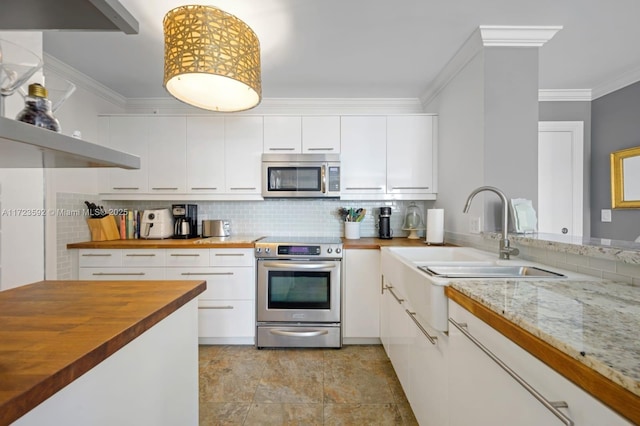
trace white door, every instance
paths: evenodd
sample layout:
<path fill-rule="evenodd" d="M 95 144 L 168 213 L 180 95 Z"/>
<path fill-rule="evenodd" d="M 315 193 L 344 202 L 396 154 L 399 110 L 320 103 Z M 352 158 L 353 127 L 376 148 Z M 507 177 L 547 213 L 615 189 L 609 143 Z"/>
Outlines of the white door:
<path fill-rule="evenodd" d="M 582 237 L 583 230 L 583 122 L 539 122 L 538 161 L 538 229 L 539 233 L 564 234 Z"/>

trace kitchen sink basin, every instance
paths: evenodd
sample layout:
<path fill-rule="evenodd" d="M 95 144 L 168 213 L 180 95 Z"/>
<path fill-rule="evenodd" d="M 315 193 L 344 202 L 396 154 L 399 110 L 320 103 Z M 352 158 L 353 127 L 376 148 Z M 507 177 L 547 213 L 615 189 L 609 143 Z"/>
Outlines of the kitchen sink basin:
<path fill-rule="evenodd" d="M 417 267 L 434 277 L 449 278 L 565 278 L 566 276 L 562 274 L 531 266 L 503 265 L 463 265 L 459 266 L 447 265 L 427 265 Z"/>

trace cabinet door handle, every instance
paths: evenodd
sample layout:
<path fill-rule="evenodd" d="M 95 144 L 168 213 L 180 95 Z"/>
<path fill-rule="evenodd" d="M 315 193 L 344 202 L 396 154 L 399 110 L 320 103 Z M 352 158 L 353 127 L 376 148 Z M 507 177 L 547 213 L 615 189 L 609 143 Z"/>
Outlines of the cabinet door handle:
<path fill-rule="evenodd" d="M 523 387 L 545 407 L 550 411 L 563 423 L 568 426 L 573 426 L 574 422 L 567 416 L 557 408 L 568 408 L 568 404 L 564 401 L 549 401 L 541 394 L 529 384 L 499 358 L 494 354 L 479 341 L 467 330 L 467 323 L 459 323 L 449 317 L 449 322 L 453 325 L 465 336 L 515 380 Z"/>
<path fill-rule="evenodd" d="M 112 187 L 113 190 L 139 190 L 139 187 Z"/>
<path fill-rule="evenodd" d="M 202 307 L 198 307 L 198 309 L 215 309 L 219 310 L 221 309 L 225 309 L 229 310 L 230 309 L 234 309 L 234 307 L 230 305 L 227 305 L 223 306 L 212 306 Z"/>
<path fill-rule="evenodd" d="M 82 254 L 83 257 L 109 257 L 113 255 L 111 254 L 104 254 L 90 253 L 88 254 Z"/>
<path fill-rule="evenodd" d="M 176 187 L 152 187 L 152 190 L 178 190 L 178 188 Z"/>
<path fill-rule="evenodd" d="M 217 187 L 191 187 L 191 190 L 217 190 Z"/>
<path fill-rule="evenodd" d="M 400 305 L 401 304 L 404 302 L 404 299 L 399 298 L 395 293 L 392 286 L 388 286 L 387 285 L 386 290 L 388 290 Z"/>
<path fill-rule="evenodd" d="M 273 148 L 269 148 L 269 151 L 294 151 L 295 149 L 296 148 L 279 147 L 275 147 Z"/>
<path fill-rule="evenodd" d="M 420 323 L 415 316 L 417 314 L 414 312 L 412 312 L 407 309 L 405 311 L 428 340 L 434 345 L 435 345 L 437 340 L 437 336 L 431 336 L 424 328 Z"/>
<path fill-rule="evenodd" d="M 215 256 L 244 256 L 244 254 L 242 253 L 216 253 Z"/>
<path fill-rule="evenodd" d="M 231 187 L 230 190 L 256 190 L 256 187 Z"/>
<path fill-rule="evenodd" d="M 134 273 L 136 272 L 126 273 L 112 273 L 96 272 L 98 273 L 94 273 L 91 275 L 98 276 L 144 276 L 145 274 L 144 272 L 140 272 Z"/>
<path fill-rule="evenodd" d="M 348 187 L 345 189 L 350 190 L 381 190 L 384 188 L 380 187 Z"/>
<path fill-rule="evenodd" d="M 430 187 L 414 186 L 405 186 L 407 187 L 401 186 L 403 187 L 393 187 L 390 189 L 395 190 L 409 190 L 413 189 L 428 190 L 429 188 Z"/>
<path fill-rule="evenodd" d="M 157 255 L 155 254 L 146 254 L 142 253 L 144 254 L 126 254 L 127 257 L 154 257 Z"/>
<path fill-rule="evenodd" d="M 183 272 L 185 273 L 181 273 L 181 275 L 186 276 L 227 276 L 234 275 L 234 273 L 232 272 Z"/>
<path fill-rule="evenodd" d="M 170 254 L 170 256 L 175 257 L 198 257 L 201 255 L 197 253 L 172 253 L 174 254 Z"/>
<path fill-rule="evenodd" d="M 309 148 L 306 150 L 311 151 L 332 151 L 335 149 L 331 147 L 317 147 L 315 148 Z"/>

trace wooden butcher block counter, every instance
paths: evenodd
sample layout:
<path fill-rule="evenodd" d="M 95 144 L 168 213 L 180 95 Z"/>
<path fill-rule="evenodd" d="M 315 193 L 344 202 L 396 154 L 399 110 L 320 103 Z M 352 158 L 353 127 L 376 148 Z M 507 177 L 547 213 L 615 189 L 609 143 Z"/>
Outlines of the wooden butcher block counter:
<path fill-rule="evenodd" d="M 344 249 L 372 249 L 376 250 L 386 246 L 407 247 L 429 247 L 423 238 L 419 239 L 409 239 L 405 237 L 398 237 L 390 239 L 382 239 L 374 237 L 363 237 L 365 238 L 353 239 L 342 238 Z M 446 246 L 450 246 L 448 243 Z"/>
<path fill-rule="evenodd" d="M 203 292 L 207 284 L 202 281 L 42 281 L 0 292 L 0 425 L 6 425 L 14 421 L 90 370 Z"/>
<path fill-rule="evenodd" d="M 236 235 L 238 236 L 183 239 L 129 239 L 105 241 L 90 241 L 67 244 L 67 249 L 142 249 L 169 248 L 173 249 L 178 248 L 253 248 L 256 241 L 260 240 L 264 236 L 248 235 Z"/>

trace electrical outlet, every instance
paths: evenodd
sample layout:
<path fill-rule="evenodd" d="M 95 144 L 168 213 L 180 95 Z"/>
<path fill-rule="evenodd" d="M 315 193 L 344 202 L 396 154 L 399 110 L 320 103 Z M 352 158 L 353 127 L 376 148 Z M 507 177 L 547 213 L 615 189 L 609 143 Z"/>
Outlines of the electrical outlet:
<path fill-rule="evenodd" d="M 611 222 L 612 220 L 611 213 L 611 209 L 602 209 L 601 212 L 601 221 L 604 222 Z"/>
<path fill-rule="evenodd" d="M 482 232 L 481 218 L 479 217 L 471 217 L 469 223 L 469 229 L 470 233 L 478 234 Z"/>

